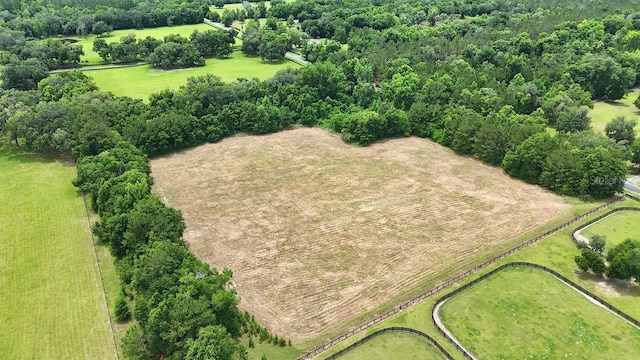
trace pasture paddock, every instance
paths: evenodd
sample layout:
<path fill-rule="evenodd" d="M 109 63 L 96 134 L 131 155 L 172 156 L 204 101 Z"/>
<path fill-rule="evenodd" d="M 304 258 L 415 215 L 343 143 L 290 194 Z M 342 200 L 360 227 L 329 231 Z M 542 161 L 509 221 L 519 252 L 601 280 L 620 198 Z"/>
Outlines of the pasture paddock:
<path fill-rule="evenodd" d="M 75 176 L 75 166 L 60 161 L 38 157 L 20 151 L 0 148 L 0 236 L 0 320 L 0 357 L 10 359 L 116 359 L 116 350 L 104 294 L 82 198 L 71 182 Z M 112 261 L 110 257 L 101 257 L 106 261 Z"/>
<path fill-rule="evenodd" d="M 605 253 L 613 247 L 628 238 L 631 238 L 640 240 L 640 212 L 636 211 L 621 211 L 612 214 L 601 220 L 581 230 L 579 233 L 589 239 L 594 235 L 604 235 L 606 238 L 606 242 Z"/>
<path fill-rule="evenodd" d="M 569 356 L 574 358 L 631 359 L 640 357 L 640 330 L 615 315 L 603 307 L 593 303 L 584 296 L 549 274 L 532 268 L 521 267 L 505 269 L 491 276 L 448 300 L 440 309 L 440 317 L 447 328 L 470 353 L 480 359 L 491 358 L 517 359 L 528 358 L 564 358 Z"/>
<path fill-rule="evenodd" d="M 288 67 L 297 68 L 301 66 L 291 61 L 286 61 L 275 64 L 266 63 L 256 57 L 248 57 L 239 52 L 234 52 L 229 58 L 221 59 L 206 59 L 205 66 L 180 69 L 166 70 L 153 69 L 146 65 L 131 67 L 91 71 L 85 73 L 93 78 L 98 87 L 102 90 L 111 92 L 118 96 L 127 96 L 140 99 L 147 100 L 150 94 L 166 89 L 176 89 L 185 84 L 188 78 L 203 75 L 210 73 L 220 77 L 222 81 L 229 82 L 242 78 L 265 80 L 273 76 L 279 71 Z"/>
<path fill-rule="evenodd" d="M 187 226 L 185 238 L 193 252 L 216 268 L 230 268 L 235 272 L 234 281 L 242 300 L 241 305 L 272 331 L 308 346 L 345 331 L 349 327 L 423 291 L 428 286 L 471 267 L 518 243 L 517 237 L 553 220 L 570 207 L 562 198 L 542 189 L 510 178 L 498 169 L 469 158 L 462 157 L 428 140 L 416 138 L 395 139 L 362 148 L 351 146 L 324 130 L 303 128 L 265 136 L 239 136 L 151 161 L 157 190 L 171 206 L 182 210 Z"/>

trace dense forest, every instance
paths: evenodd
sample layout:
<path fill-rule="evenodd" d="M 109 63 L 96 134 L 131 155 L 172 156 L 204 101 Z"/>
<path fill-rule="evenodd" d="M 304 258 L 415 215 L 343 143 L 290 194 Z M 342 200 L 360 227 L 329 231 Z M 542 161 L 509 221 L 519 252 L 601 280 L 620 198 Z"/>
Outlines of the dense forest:
<path fill-rule="evenodd" d="M 561 194 L 591 198 L 607 198 L 620 190 L 630 163 L 640 161 L 640 143 L 624 118 L 610 124 L 606 136 L 592 132 L 588 112 L 595 100 L 615 101 L 640 84 L 640 12 L 634 11 L 634 2 L 536 0 L 522 4 L 499 0 L 386 0 L 327 1 L 323 0 L 272 1 L 264 15 L 272 19 L 262 26 L 251 21 L 262 8 L 259 3 L 225 16 L 247 20 L 242 51 L 268 60 L 292 47 L 297 38 L 275 20 L 298 21 L 306 36 L 326 39 L 304 45 L 303 55 L 314 64 L 305 68 L 284 70 L 265 82 L 248 78 L 225 84 L 213 75 L 192 78 L 178 90 L 164 90 L 152 95 L 147 102 L 100 92 L 90 77 L 78 71 L 48 75 L 48 69 L 75 61 L 82 54 L 72 45 L 43 37 L 90 33 L 99 21 L 112 29 L 148 27 L 201 22 L 215 2 L 60 0 L 37 1 L 0 0 L 0 59 L 3 63 L 0 128 L 9 141 L 33 151 L 69 153 L 77 162 L 78 176 L 74 184 L 90 196 L 100 219 L 93 232 L 112 249 L 123 283 L 122 296 L 134 300 L 133 316 L 138 323 L 126 334 L 122 348 L 130 359 L 228 358 L 247 355 L 236 339 L 243 334 L 259 335 L 262 340 L 277 339 L 236 308 L 238 299 L 230 284 L 231 272 L 211 269 L 188 252 L 181 239 L 185 224 L 179 211 L 166 207 L 151 191 L 149 158 L 241 133 L 264 134 L 298 126 L 322 126 L 341 135 L 345 141 L 364 146 L 381 139 L 414 135 L 425 138 L 504 169 L 510 175 Z M 118 46 L 141 47 L 132 53 L 156 54 L 158 64 L 187 47 L 212 56 L 224 56 L 230 47 L 219 34 L 210 42 L 198 34 L 163 44 L 146 39 L 126 39 L 110 45 L 96 43 L 106 60 L 118 61 Z M 128 317 L 127 301 L 120 301 L 122 318 Z"/>

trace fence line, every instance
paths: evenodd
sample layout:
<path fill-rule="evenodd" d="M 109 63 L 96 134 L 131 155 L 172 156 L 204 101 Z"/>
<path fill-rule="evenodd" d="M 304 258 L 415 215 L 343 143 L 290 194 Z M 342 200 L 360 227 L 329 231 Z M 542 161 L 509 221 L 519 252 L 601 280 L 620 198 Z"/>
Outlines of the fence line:
<path fill-rule="evenodd" d="M 100 278 L 100 283 L 108 320 L 110 328 L 115 351 L 115 356 L 116 360 L 119 360 L 119 356 L 117 342 L 115 334 L 116 332 L 115 327 L 112 320 L 112 315 L 108 303 L 108 299 L 106 289 L 104 283 L 104 279 L 101 268 L 100 264 L 100 260 L 97 254 L 96 241 L 92 229 L 89 209 L 87 205 L 86 195 L 82 192 L 82 198 L 86 216 L 87 220 L 88 230 L 89 231 L 92 244 L 93 252 L 94 257 L 95 255 L 96 265 L 98 270 L 98 274 Z"/>
<path fill-rule="evenodd" d="M 296 360 L 303 360 L 310 359 L 325 351 L 350 337 L 363 331 L 415 304 L 441 291 L 446 288 L 459 282 L 468 276 L 481 270 L 515 253 L 516 252 L 574 224 L 606 208 L 612 204 L 627 199 L 632 199 L 640 202 L 640 198 L 626 194 L 622 196 L 617 196 L 603 204 L 554 228 L 523 243 L 465 272 L 454 277 L 412 299 L 405 302 L 365 323 L 353 328 L 344 334 L 301 356 Z"/>
<path fill-rule="evenodd" d="M 576 235 L 578 232 L 591 225 L 602 220 L 607 217 L 617 212 L 622 211 L 640 211 L 640 208 L 634 207 L 624 206 L 626 207 L 621 207 L 609 210 L 609 211 L 594 218 L 581 225 L 573 230 L 570 235 L 571 239 L 579 246 L 582 242 L 584 244 L 584 242 L 580 241 Z M 633 196 L 626 196 L 629 198 L 640 202 L 640 198 L 637 198 Z M 588 242 L 585 245 L 591 249 L 591 247 Z M 604 257 L 601 253 L 600 256 Z"/>
<path fill-rule="evenodd" d="M 345 348 L 329 356 L 324 360 L 333 360 L 339 357 L 374 338 L 387 333 L 392 332 L 399 332 L 410 333 L 421 337 L 427 340 L 429 344 L 438 349 L 446 359 L 453 360 L 453 358 L 437 341 L 427 334 L 423 332 L 411 328 L 401 327 L 389 327 L 382 329 L 378 330 L 368 335 Z"/>
<path fill-rule="evenodd" d="M 442 329 L 436 320 L 436 310 L 439 305 L 456 295 L 464 291 L 485 279 L 499 272 L 512 267 L 530 267 L 547 272 L 574 289 L 591 298 L 612 312 L 640 329 L 640 321 L 625 313 L 571 280 L 552 269 L 546 267 L 538 264 L 523 262 L 513 262 L 502 265 L 464 285 L 441 297 L 437 300 L 432 311 L 432 321 L 439 333 L 468 359 L 474 359 L 474 357 L 461 346 L 455 339 L 448 335 L 444 329 Z"/>

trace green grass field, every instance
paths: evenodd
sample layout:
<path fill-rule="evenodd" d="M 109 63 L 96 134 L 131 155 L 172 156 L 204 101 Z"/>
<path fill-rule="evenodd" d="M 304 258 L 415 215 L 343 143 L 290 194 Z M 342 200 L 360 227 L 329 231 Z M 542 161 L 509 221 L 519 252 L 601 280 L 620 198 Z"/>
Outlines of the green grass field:
<path fill-rule="evenodd" d="M 243 9 L 242 3 L 228 3 L 230 4 L 226 4 L 221 8 L 211 5 L 209 8 L 210 11 L 220 13 L 218 14 L 222 15 L 225 9 L 226 10 L 232 11 L 238 9 Z M 270 2 L 268 1 L 264 3 L 268 9 L 270 6 Z M 252 3 L 251 5 L 257 8 L 257 3 Z"/>
<path fill-rule="evenodd" d="M 595 132 L 604 134 L 604 130 L 607 123 L 617 116 L 625 116 L 636 121 L 636 125 L 635 129 L 637 133 L 640 132 L 640 113 L 633 103 L 640 93 L 640 90 L 635 90 L 627 94 L 623 99 L 613 102 L 608 102 L 598 101 L 594 103 L 594 109 L 589 114 L 592 120 L 592 127 Z"/>
<path fill-rule="evenodd" d="M 206 59 L 206 66 L 183 69 L 169 70 L 160 70 L 152 69 L 145 65 L 133 67 L 102 70 L 87 72 L 95 81 L 100 90 L 110 91 L 119 96 L 127 96 L 147 100 L 150 94 L 166 89 L 176 89 L 180 86 L 186 84 L 187 78 L 211 73 L 220 77 L 223 81 L 228 82 L 241 78 L 258 78 L 262 80 L 270 78 L 280 70 L 290 67 L 296 68 L 301 66 L 290 61 L 274 64 L 265 63 L 259 58 L 247 57 L 239 52 L 234 52 L 231 57 L 224 59 Z"/>
<path fill-rule="evenodd" d="M 425 340 L 415 335 L 404 333 L 388 333 L 376 337 L 340 357 L 341 360 L 373 360 L 402 359 L 439 360 L 443 359 L 443 355 L 435 348 Z"/>
<path fill-rule="evenodd" d="M 233 3 L 225 4 L 222 8 L 218 8 L 212 5 L 209 9 L 212 11 L 217 12 L 218 12 L 221 16 L 224 11 L 225 10 L 229 10 L 231 11 L 237 9 L 243 9 L 242 3 L 241 2 L 237 3 Z M 257 9 L 258 4 L 257 2 L 254 2 L 250 3 L 253 7 Z M 265 5 L 267 9 L 270 7 L 270 1 L 265 1 Z M 285 0 L 287 3 L 295 1 L 296 0 Z"/>
<path fill-rule="evenodd" d="M 582 235 L 590 239 L 593 235 L 597 234 L 606 236 L 606 243 L 605 252 L 628 238 L 640 239 L 640 212 L 632 211 L 622 211 L 613 214 L 595 223 L 581 231 L 581 235 Z"/>
<path fill-rule="evenodd" d="M 586 359 L 640 359 L 640 330 L 631 325 L 604 308 L 594 304 L 562 282 L 539 270 L 528 268 L 503 270 L 447 301 L 439 311 L 444 324 L 469 352 L 481 359 L 556 359 L 568 357 Z"/>
<path fill-rule="evenodd" d="M 71 183 L 75 175 L 75 167 L 59 161 L 40 158 L 20 151 L 0 148 L 0 244 L 0 335 L 0 357 L 10 359 L 112 359 L 116 357 L 114 341 L 108 319 L 108 314 L 82 199 Z"/>
<path fill-rule="evenodd" d="M 173 34 L 178 34 L 187 38 L 194 30 L 203 31 L 216 29 L 206 24 L 202 23 L 200 24 L 185 25 L 177 26 L 142 29 L 129 29 L 113 31 L 110 35 L 102 37 L 107 43 L 118 42 L 123 37 L 133 33 L 139 39 L 149 36 L 162 40 L 166 35 Z M 70 37 L 80 42 L 77 43 L 82 45 L 85 55 L 81 57 L 81 65 L 98 65 L 105 64 L 104 60 L 95 52 L 92 50 L 94 41 L 96 37 L 95 35 L 91 35 L 84 37 Z"/>

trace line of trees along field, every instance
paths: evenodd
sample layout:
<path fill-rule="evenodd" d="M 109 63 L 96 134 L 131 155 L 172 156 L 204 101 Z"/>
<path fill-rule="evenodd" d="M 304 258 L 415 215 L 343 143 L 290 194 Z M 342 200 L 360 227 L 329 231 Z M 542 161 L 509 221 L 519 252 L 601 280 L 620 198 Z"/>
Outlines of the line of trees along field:
<path fill-rule="evenodd" d="M 317 62 L 305 68 L 284 70 L 267 81 L 244 79 L 225 84 L 213 75 L 191 78 L 179 90 L 164 90 L 151 95 L 148 103 L 99 91 L 89 76 L 76 71 L 39 78 L 28 57 L 21 72 L 13 73 L 3 67 L 0 97 L 0 130 L 16 144 L 38 152 L 60 151 L 74 156 L 79 172 L 75 184 L 92 198 L 92 206 L 101 216 L 93 232 L 112 249 L 122 281 L 124 296 L 134 299 L 133 316 L 138 322 L 126 335 L 123 346 L 127 357 L 137 359 L 228 358 L 247 354 L 236 339 L 246 332 L 274 342 L 274 337 L 236 308 L 237 298 L 229 283 L 231 272 L 211 269 L 188 252 L 181 239 L 184 225 L 181 215 L 150 194 L 149 156 L 156 156 L 214 141 L 239 133 L 266 134 L 294 126 L 323 126 L 340 134 L 344 140 L 361 146 L 385 138 L 413 135 L 424 137 L 502 168 L 511 175 L 562 194 L 596 198 L 608 197 L 621 189 L 628 161 L 640 158 L 640 145 L 627 121 L 618 119 L 607 128 L 608 137 L 591 132 L 588 112 L 595 98 L 619 100 L 629 89 L 640 84 L 640 14 L 633 11 L 631 2 L 590 2 L 588 6 L 551 0 L 532 1 L 526 5 L 503 1 L 373 1 L 333 2 L 301 0 L 291 3 L 272 1 L 268 15 L 282 19 L 295 16 L 310 35 L 331 37 L 332 41 L 306 46 L 304 55 Z M 1 27 L 29 33 L 14 24 L 27 13 L 35 19 L 48 11 L 38 5 L 2 1 Z M 97 15 L 104 4 L 68 1 L 46 3 L 52 11 Z M 11 31 L 0 32 L 0 51 L 6 51 Z M 159 3 L 112 2 L 133 9 Z M 119 301 L 119 314 L 127 318 L 126 301 Z"/>
<path fill-rule="evenodd" d="M 187 38 L 174 34 L 166 36 L 162 41 L 149 36 L 143 39 L 136 39 L 135 34 L 131 34 L 121 38 L 119 42 L 108 43 L 102 38 L 95 38 L 92 49 L 99 54 L 105 61 L 116 63 L 122 63 L 140 61 L 147 61 L 151 67 L 166 69 L 199 66 L 204 66 L 204 57 L 216 57 L 221 58 L 228 57 L 233 52 L 232 45 L 235 41 L 233 33 L 221 30 L 214 29 L 201 32 L 196 30 Z"/>

